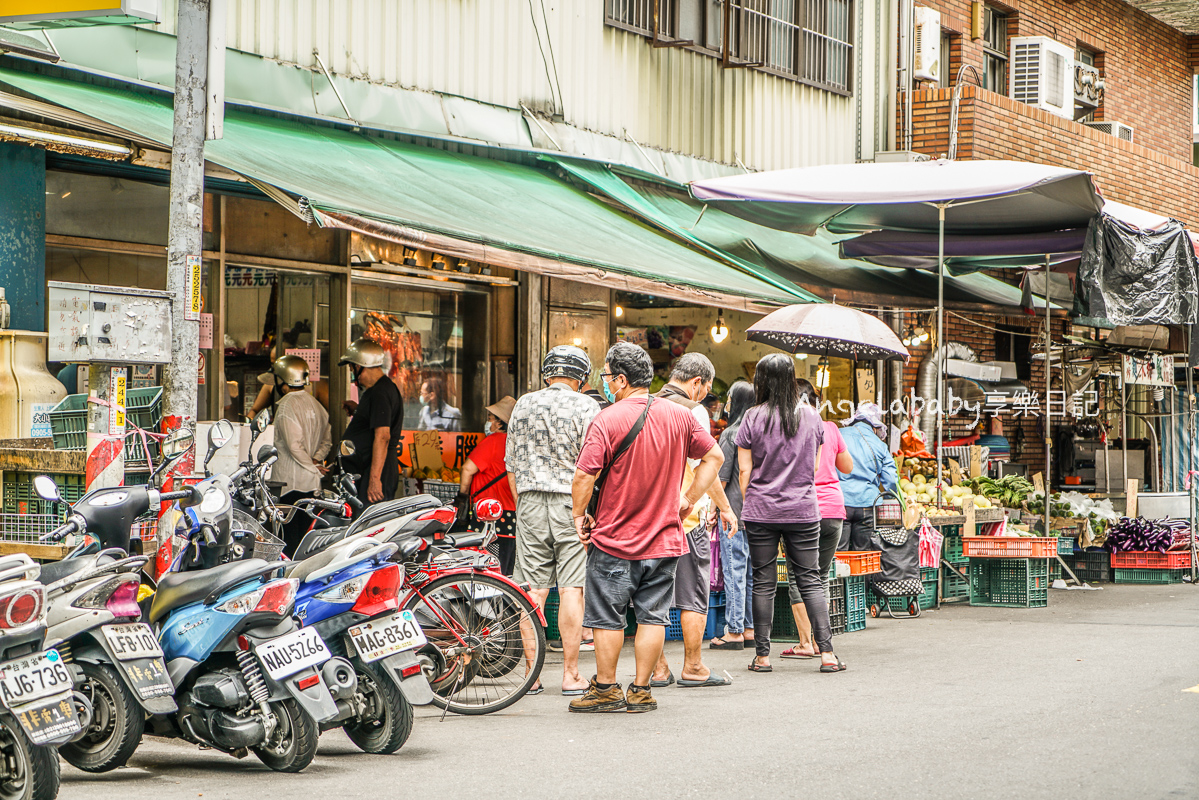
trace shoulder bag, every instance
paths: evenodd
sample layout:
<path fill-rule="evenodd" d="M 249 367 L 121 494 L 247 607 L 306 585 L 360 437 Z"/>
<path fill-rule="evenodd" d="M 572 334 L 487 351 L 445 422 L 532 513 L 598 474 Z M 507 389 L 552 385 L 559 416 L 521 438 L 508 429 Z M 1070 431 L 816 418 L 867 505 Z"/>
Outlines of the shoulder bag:
<path fill-rule="evenodd" d="M 611 468 L 615 461 L 628 450 L 644 426 L 650 407 L 655 398 L 650 395 L 645 407 L 636 421 L 621 441 L 612 458 L 601 470 L 597 476 L 587 510 L 587 515 L 595 520 L 598 507 L 598 503 L 602 487 Z"/>

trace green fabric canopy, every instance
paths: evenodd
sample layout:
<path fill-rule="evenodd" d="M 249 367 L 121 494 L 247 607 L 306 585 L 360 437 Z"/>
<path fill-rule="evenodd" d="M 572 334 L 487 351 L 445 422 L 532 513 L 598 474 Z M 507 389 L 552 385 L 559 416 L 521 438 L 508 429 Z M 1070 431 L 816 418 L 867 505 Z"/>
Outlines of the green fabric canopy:
<path fill-rule="evenodd" d="M 317 211 L 350 214 L 511 251 L 660 282 L 777 303 L 822 302 L 788 281 L 746 265 L 733 266 L 708 247 L 709 256 L 653 229 L 537 167 L 450 152 L 330 126 L 248 112 L 226 106 L 224 138 L 206 143 L 207 160 L 306 200 Z M 174 113 L 170 95 L 107 86 L 0 68 L 0 82 L 169 147 Z"/>

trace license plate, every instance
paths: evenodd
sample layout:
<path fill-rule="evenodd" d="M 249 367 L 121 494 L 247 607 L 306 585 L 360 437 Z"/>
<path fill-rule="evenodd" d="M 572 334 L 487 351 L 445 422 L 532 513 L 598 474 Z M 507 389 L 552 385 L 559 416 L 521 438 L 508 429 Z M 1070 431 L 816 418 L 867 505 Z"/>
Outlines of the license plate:
<path fill-rule="evenodd" d="M 8 708 L 27 704 L 44 697 L 71 690 L 73 686 L 72 676 L 56 650 L 49 650 L 0 665 L 0 698 Z"/>
<path fill-rule="evenodd" d="M 278 680 L 310 667 L 320 664 L 329 659 L 331 655 L 319 633 L 314 628 L 305 628 L 287 635 L 256 646 L 255 652 L 267 673 L 273 679 Z"/>
<path fill-rule="evenodd" d="M 119 667 L 138 696 L 143 700 L 149 700 L 156 697 L 173 695 L 174 688 L 165 666 L 165 662 L 160 657 L 119 662 Z"/>
<path fill-rule="evenodd" d="M 373 662 L 392 654 L 424 645 L 427 640 L 412 612 L 406 610 L 395 614 L 387 618 L 373 621 L 349 628 L 348 634 L 362 659 L 368 663 Z"/>
<path fill-rule="evenodd" d="M 120 661 L 161 657 L 163 652 L 150 627 L 141 623 L 123 624 L 104 625 L 101 629 L 116 659 Z"/>
<path fill-rule="evenodd" d="M 70 692 L 59 695 L 48 700 L 44 699 L 12 709 L 26 734 L 35 745 L 41 745 L 53 740 L 58 740 L 71 736 L 82 729 Z"/>

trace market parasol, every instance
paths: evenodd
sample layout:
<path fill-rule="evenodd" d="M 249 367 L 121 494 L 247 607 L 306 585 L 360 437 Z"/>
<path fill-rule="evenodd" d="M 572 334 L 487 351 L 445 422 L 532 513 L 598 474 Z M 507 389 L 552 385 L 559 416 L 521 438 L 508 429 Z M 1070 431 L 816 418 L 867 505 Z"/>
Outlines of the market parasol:
<path fill-rule="evenodd" d="M 773 311 L 747 329 L 747 340 L 763 343 L 791 353 L 809 353 L 855 360 L 908 360 L 909 353 L 896 335 L 884 322 L 873 316 L 836 303 L 791 305 Z"/>
<path fill-rule="evenodd" d="M 1088 172 L 1017 161 L 937 161 L 919 162 L 832 165 L 730 176 L 690 183 L 694 198 L 718 205 L 722 210 L 759 224 L 808 235 L 823 227 L 832 233 L 863 233 L 875 230 L 927 232 L 936 233 L 938 286 L 937 341 L 943 344 L 943 290 L 946 234 L 1026 234 L 1084 227 L 1103 210 L 1103 202 Z M 937 370 L 937 403 L 943 406 L 944 369 Z M 942 442 L 943 414 L 937 414 L 937 446 Z M 1049 476 L 1049 451 L 1046 447 L 1046 483 Z M 938 487 L 941 481 L 941 462 L 938 458 Z M 1046 323 L 1046 353 L 1050 326 Z M 1045 302 L 1047 318 L 1051 306 Z"/>

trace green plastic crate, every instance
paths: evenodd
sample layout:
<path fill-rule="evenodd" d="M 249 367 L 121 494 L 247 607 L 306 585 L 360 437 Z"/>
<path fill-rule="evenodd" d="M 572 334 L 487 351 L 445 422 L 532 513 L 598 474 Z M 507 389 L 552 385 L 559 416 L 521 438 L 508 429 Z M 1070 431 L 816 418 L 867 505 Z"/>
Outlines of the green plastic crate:
<path fill-rule="evenodd" d="M 844 578 L 832 580 L 829 587 L 830 615 L 834 634 L 844 633 L 848 630 L 859 630 L 865 626 L 865 576 L 852 576 Z M 772 641 L 787 642 L 799 642 L 798 633 L 791 608 L 789 596 L 785 585 L 779 585 L 776 592 L 774 606 L 774 617 L 771 630 Z"/>
<path fill-rule="evenodd" d="M 1190 568 L 1169 569 L 1139 568 L 1115 568 L 1114 573 L 1114 583 L 1121 584 L 1175 584 L 1182 583 L 1184 576 L 1190 573 Z"/>
<path fill-rule="evenodd" d="M 961 577 L 951 569 L 942 566 L 940 581 L 941 602 L 969 597 L 969 581 Z M 964 574 L 969 575 L 969 561 L 967 559 L 953 564 Z"/>
<path fill-rule="evenodd" d="M 86 448 L 87 425 L 87 394 L 74 394 L 66 397 L 48 413 L 54 445 L 57 450 L 82 450 Z M 129 390 L 126 395 L 126 417 L 129 424 L 150 431 L 157 431 L 161 417 L 162 387 L 149 387 Z M 131 436 L 126 439 L 126 464 L 146 464 L 145 450 L 141 445 L 140 437 Z M 158 443 L 153 440 L 147 440 L 151 458 L 158 458 Z"/>
<path fill-rule="evenodd" d="M 559 595 L 556 589 L 551 589 L 545 603 L 544 609 L 544 613 L 546 621 L 546 628 L 545 635 L 547 641 L 560 641 L 561 637 L 557 623 L 560 600 Z"/>
<path fill-rule="evenodd" d="M 846 602 L 846 632 L 852 632 L 864 629 L 866 625 L 867 611 L 866 575 L 844 577 Z"/>
<path fill-rule="evenodd" d="M 788 642 L 799 642 L 798 632 L 792 612 L 788 594 L 785 585 L 780 585 L 775 595 L 774 608 L 774 616 L 771 629 L 771 637 L 773 641 Z"/>
<path fill-rule="evenodd" d="M 14 472 L 5 472 L 3 476 L 3 512 L 8 514 L 35 515 L 54 515 L 65 521 L 66 511 L 62 506 L 43 501 L 33 489 L 33 478 L 40 473 Z M 64 500 L 72 503 L 82 497 L 85 492 L 84 475 L 60 473 L 49 473 L 49 477 L 55 481 Z"/>
<path fill-rule="evenodd" d="M 970 585 L 970 605 L 1028 608 L 1047 606 L 1049 575 L 1048 562 L 1044 559 L 1014 559 L 972 558 L 969 565 Z"/>
<path fill-rule="evenodd" d="M 939 568 L 922 567 L 920 571 L 924 592 L 918 597 L 918 606 L 920 610 L 926 610 L 935 606 L 937 597 L 936 593 L 939 579 Z M 908 598 L 888 598 L 887 604 L 892 611 L 906 612 L 910 601 Z"/>
<path fill-rule="evenodd" d="M 942 558 L 953 563 L 964 559 L 962 537 L 954 535 L 945 535 L 942 544 Z"/>
<path fill-rule="evenodd" d="M 1065 556 L 1072 555 L 1074 552 L 1076 538 L 1063 536 L 1058 538 L 1057 554 Z"/>

